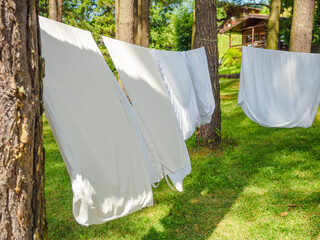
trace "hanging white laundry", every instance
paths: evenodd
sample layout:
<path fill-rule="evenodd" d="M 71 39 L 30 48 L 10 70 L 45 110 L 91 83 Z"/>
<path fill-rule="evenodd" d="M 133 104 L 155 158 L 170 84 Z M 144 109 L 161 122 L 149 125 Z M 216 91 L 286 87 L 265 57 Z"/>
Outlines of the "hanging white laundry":
<path fill-rule="evenodd" d="M 89 32 L 72 27 L 47 19 L 40 17 L 40 21 L 43 56 L 45 60 L 44 96 L 43 96 L 47 119 L 53 132 L 66 165 L 71 179 L 73 194 L 73 213 L 76 220 L 83 225 L 98 224 L 124 216 L 142 208 L 153 205 L 152 189 L 147 166 L 149 161 L 145 144 L 127 100 L 112 74 L 101 54 L 94 40 Z"/>
<path fill-rule="evenodd" d="M 210 123 L 212 115 L 214 111 L 215 107 L 215 103 L 212 89 L 211 85 L 211 81 L 208 67 L 208 63 L 206 55 L 205 49 L 206 48 L 203 47 L 185 52 L 186 57 L 189 71 L 192 81 L 195 93 L 198 108 L 200 116 L 200 123 L 197 127 Z"/>
<path fill-rule="evenodd" d="M 184 52 L 178 52 L 158 50 L 153 49 L 152 51 L 156 63 L 170 99 L 172 105 L 174 110 L 185 140 L 191 137 L 196 127 L 199 126 L 201 121 L 194 89 L 188 68 Z"/>
<path fill-rule="evenodd" d="M 161 180 L 166 175 L 168 175 L 178 191 L 183 191 L 182 184 L 183 180 L 191 171 L 191 167 L 190 160 L 186 146 L 167 93 L 156 65 L 153 59 L 150 49 L 145 48 L 105 37 L 103 37 L 104 42 L 108 50 L 119 73 L 121 79 L 129 96 L 136 114 L 139 125 L 146 140 L 152 167 L 155 173 L 154 179 Z"/>
<path fill-rule="evenodd" d="M 266 127 L 283 127 L 287 128 L 298 127 L 310 127 L 314 121 L 319 104 L 320 96 L 320 54 L 288 52 L 281 51 L 260 49 L 249 47 L 242 47 L 242 60 L 240 78 L 240 84 L 238 98 L 238 103 L 242 108 L 244 112 L 250 119 L 259 124 Z"/>

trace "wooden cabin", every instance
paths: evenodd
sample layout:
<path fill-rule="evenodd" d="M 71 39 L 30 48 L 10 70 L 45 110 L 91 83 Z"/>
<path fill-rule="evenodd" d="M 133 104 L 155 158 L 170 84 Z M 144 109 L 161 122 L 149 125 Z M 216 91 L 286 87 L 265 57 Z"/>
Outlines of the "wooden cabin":
<path fill-rule="evenodd" d="M 233 47 L 240 48 L 243 46 L 252 46 L 260 48 L 266 48 L 267 32 L 267 26 L 269 15 L 260 14 L 261 9 L 243 6 L 238 6 L 240 7 L 235 7 L 227 11 L 227 17 L 225 22 L 222 26 L 219 31 L 220 34 L 224 34 L 229 35 L 229 48 Z M 242 45 L 233 45 L 231 41 L 231 37 L 233 33 L 238 33 L 242 34 Z"/>

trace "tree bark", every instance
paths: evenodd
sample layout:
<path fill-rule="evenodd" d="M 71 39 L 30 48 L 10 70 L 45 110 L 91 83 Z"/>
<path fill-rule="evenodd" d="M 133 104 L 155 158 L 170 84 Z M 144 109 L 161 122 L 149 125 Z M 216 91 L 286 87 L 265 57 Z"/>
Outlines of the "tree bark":
<path fill-rule="evenodd" d="M 203 141 L 206 146 L 212 149 L 220 145 L 221 137 L 221 120 L 220 97 L 220 91 L 218 73 L 218 58 L 217 35 L 217 25 L 216 4 L 216 0 L 195 0 L 195 24 L 193 44 L 192 49 L 204 46 L 206 51 L 208 61 L 208 65 L 210 73 L 212 88 L 216 106 L 214 113 L 213 113 L 211 122 L 208 124 L 200 127 L 199 136 Z"/>
<path fill-rule="evenodd" d="M 116 39 L 141 46 L 148 47 L 149 43 L 149 16 L 150 0 L 115 0 L 115 25 Z"/>
<path fill-rule="evenodd" d="M 149 47 L 149 15 L 150 1 L 148 0 L 137 0 L 137 18 L 136 25 L 135 40 L 135 44 L 145 47 Z"/>
<path fill-rule="evenodd" d="M 115 38 L 119 40 L 120 40 L 119 33 L 119 21 L 120 13 L 119 15 L 120 11 L 120 0 L 115 0 Z"/>
<path fill-rule="evenodd" d="M 42 104 L 42 62 L 40 50 L 41 48 L 39 36 L 38 11 L 39 2 L 34 0 L 11 0 L 7 1 L 0 1 L 0 107 L 0 239 L 46 239 L 44 180 L 44 152 L 42 138 L 42 115 L 43 111 Z"/>
<path fill-rule="evenodd" d="M 270 15 L 268 23 L 268 28 L 267 45 L 267 49 L 271 49 L 276 50 L 278 45 L 278 40 L 279 26 L 279 22 L 281 6 L 281 0 L 272 0 L 271 3 L 271 8 Z"/>
<path fill-rule="evenodd" d="M 49 18 L 56 21 L 62 22 L 63 4 L 63 0 L 49 0 Z"/>
<path fill-rule="evenodd" d="M 58 21 L 58 7 L 57 0 L 49 0 L 49 18 L 53 20 Z"/>
<path fill-rule="evenodd" d="M 117 0 L 119 1 L 118 5 L 119 7 L 118 16 L 118 20 L 116 20 L 116 22 L 118 21 L 118 31 L 117 29 L 118 34 L 118 38 L 119 40 L 134 44 L 135 34 L 136 25 L 135 25 L 137 9 L 137 0 Z M 117 8 L 117 3 L 116 6 Z"/>
<path fill-rule="evenodd" d="M 57 21 L 62 22 L 63 6 L 63 0 L 58 0 L 57 3 Z"/>
<path fill-rule="evenodd" d="M 292 21 L 290 40 L 290 45 L 289 50 L 296 52 L 307 52 L 305 53 L 311 52 L 312 33 L 315 5 L 315 0 L 307 0 L 303 1 L 299 0 L 294 0 L 294 5 Z"/>

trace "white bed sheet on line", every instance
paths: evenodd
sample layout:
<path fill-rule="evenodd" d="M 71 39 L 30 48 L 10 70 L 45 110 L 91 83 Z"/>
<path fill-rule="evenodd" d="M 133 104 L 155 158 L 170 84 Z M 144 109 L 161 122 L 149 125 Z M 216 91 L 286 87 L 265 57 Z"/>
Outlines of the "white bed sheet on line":
<path fill-rule="evenodd" d="M 299 127 L 309 127 L 313 124 L 319 104 L 320 96 L 320 54 L 290 52 L 243 47 L 242 50 L 242 58 L 238 99 L 238 105 L 240 105 L 244 112 L 250 119 L 259 124 L 266 127 L 282 127 L 286 128 Z"/>
<path fill-rule="evenodd" d="M 212 115 L 215 109 L 215 102 L 212 89 L 210 75 L 208 67 L 208 63 L 205 49 L 206 48 L 203 47 L 189 51 L 185 51 L 185 55 L 187 60 L 188 67 L 192 81 L 195 93 L 198 108 L 200 116 L 200 121 L 198 127 L 210 123 Z"/>
<path fill-rule="evenodd" d="M 140 128 L 146 141 L 152 166 L 156 175 L 152 178 L 159 181 L 166 175 L 168 175 L 178 191 L 183 191 L 183 180 L 191 171 L 191 167 L 190 160 L 186 146 L 167 93 L 155 63 L 150 49 L 145 48 L 109 38 L 103 37 L 104 42 L 118 71 L 135 111 Z"/>
<path fill-rule="evenodd" d="M 200 125 L 201 121 L 196 99 L 195 92 L 189 71 L 186 57 L 184 52 L 177 52 L 171 51 L 157 50 L 151 49 L 157 66 L 165 86 L 174 110 L 185 140 L 191 137 L 195 130 L 196 126 Z"/>
<path fill-rule="evenodd" d="M 46 75 L 44 79 L 44 102 L 48 121 L 53 132 L 66 165 L 71 179 L 73 194 L 73 213 L 76 220 L 83 225 L 98 224 L 121 217 L 153 204 L 152 189 L 148 171 L 148 157 L 146 147 L 130 106 L 127 100 L 102 56 L 94 40 L 89 32 L 72 27 L 44 18 L 40 17 L 42 52 L 46 65 Z"/>

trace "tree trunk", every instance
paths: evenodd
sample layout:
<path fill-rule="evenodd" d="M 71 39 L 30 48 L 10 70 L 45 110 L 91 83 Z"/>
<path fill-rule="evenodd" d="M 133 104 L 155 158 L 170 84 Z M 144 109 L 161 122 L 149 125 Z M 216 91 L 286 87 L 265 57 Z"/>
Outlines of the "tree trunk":
<path fill-rule="evenodd" d="M 120 0 L 115 0 L 115 38 L 119 40 L 120 40 L 119 33 L 119 21 L 120 13 L 119 15 L 120 9 Z"/>
<path fill-rule="evenodd" d="M 119 1 L 118 5 L 119 7 L 118 16 L 118 20 L 116 20 L 116 22 L 118 21 L 118 30 L 117 28 L 118 34 L 118 38 L 119 40 L 134 44 L 135 35 L 134 37 L 136 27 L 135 22 L 137 19 L 136 15 L 137 11 L 137 0 L 117 0 Z M 116 6 L 117 8 L 117 3 Z"/>
<path fill-rule="evenodd" d="M 220 97 L 220 93 L 218 73 L 218 59 L 217 36 L 217 25 L 216 4 L 216 0 L 195 0 L 195 24 L 193 44 L 192 49 L 204 46 L 206 51 L 208 62 L 212 87 L 212 90 L 214 95 L 216 106 L 215 110 L 212 116 L 212 119 L 210 123 L 201 127 L 200 126 L 199 136 L 207 147 L 212 148 L 219 146 L 221 139 L 220 133 L 221 131 L 221 120 Z"/>
<path fill-rule="evenodd" d="M 44 152 L 42 140 L 42 115 L 43 111 L 42 104 L 42 60 L 40 56 L 41 47 L 39 38 L 38 9 L 39 2 L 32 0 L 12 0 L 8 1 L 0 1 L 0 53 L 0 171 L 0 239 L 46 239 L 44 188 Z"/>
<path fill-rule="evenodd" d="M 276 50 L 278 45 L 278 38 L 279 26 L 279 22 L 281 6 L 281 0 L 272 0 L 271 3 L 271 10 L 269 19 L 268 24 L 268 28 L 267 45 L 267 49 L 271 49 Z"/>
<path fill-rule="evenodd" d="M 53 20 L 58 21 L 58 5 L 57 0 L 49 0 L 49 18 Z"/>
<path fill-rule="evenodd" d="M 149 15 L 150 1 L 148 0 L 137 0 L 138 4 L 137 5 L 137 17 L 135 37 L 135 44 L 145 47 L 149 47 Z"/>
<path fill-rule="evenodd" d="M 49 0 L 49 18 L 56 21 L 62 22 L 63 4 L 63 0 Z"/>
<path fill-rule="evenodd" d="M 149 43 L 149 16 L 150 0 L 115 0 L 115 25 L 116 39 L 141 46 L 148 47 Z"/>
<path fill-rule="evenodd" d="M 299 52 L 305 52 L 307 53 L 311 51 L 312 34 L 313 24 L 315 5 L 315 0 L 307 0 L 303 1 L 299 0 L 294 0 L 294 7 L 293 12 L 291 32 L 290 39 L 290 51 Z"/>
<path fill-rule="evenodd" d="M 63 5 L 63 0 L 58 0 L 57 5 L 57 21 L 62 22 Z"/>

